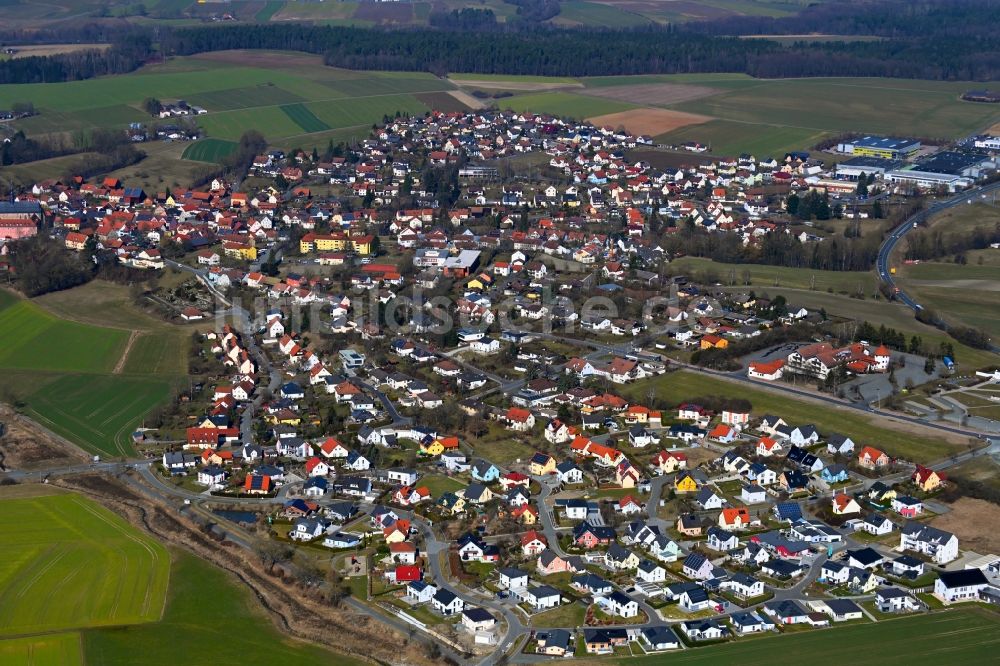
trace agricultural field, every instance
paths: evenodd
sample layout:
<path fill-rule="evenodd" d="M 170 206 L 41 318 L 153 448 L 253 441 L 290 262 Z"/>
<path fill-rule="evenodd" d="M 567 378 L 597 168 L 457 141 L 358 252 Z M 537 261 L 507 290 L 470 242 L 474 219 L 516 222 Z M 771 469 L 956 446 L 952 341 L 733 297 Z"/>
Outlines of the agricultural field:
<path fill-rule="evenodd" d="M 279 663 L 313 666 L 332 664 L 358 666 L 364 662 L 291 639 L 278 631 L 260 609 L 258 601 L 226 573 L 187 553 L 177 552 L 170 573 L 170 587 L 162 619 L 155 623 L 86 631 L 82 639 L 87 663 L 105 666 L 129 666 L 136 663 L 136 649 L 141 645 L 143 666 L 175 666 L 179 664 L 227 664 L 238 663 L 242 666 L 268 666 Z M 233 636 L 239 635 L 238 660 L 234 655 Z"/>
<path fill-rule="evenodd" d="M 0 368 L 71 372 L 96 372 L 109 371 L 115 366 L 128 336 L 127 332 L 63 320 L 47 312 L 33 303 L 18 298 L 7 292 L 0 291 L 0 337 L 5 343 L 0 352 Z"/>
<path fill-rule="evenodd" d="M 327 129 L 356 127 L 364 125 L 369 128 L 372 123 L 381 122 L 386 115 L 393 116 L 397 111 L 401 113 L 421 114 L 430 109 L 412 94 L 392 94 L 369 97 L 361 97 L 350 99 L 340 99 L 321 102 L 312 102 L 305 105 L 305 109 L 326 125 Z"/>
<path fill-rule="evenodd" d="M 33 184 L 54 176 L 59 177 L 76 172 L 79 166 L 96 155 L 96 153 L 87 152 L 74 155 L 69 155 L 31 162 L 0 167 L 0 179 L 17 183 Z"/>
<path fill-rule="evenodd" d="M 897 662 L 902 654 L 906 654 L 906 663 L 915 666 L 937 666 L 940 662 L 940 651 L 947 650 L 949 664 L 974 664 L 988 662 L 1000 643 L 1000 614 L 983 609 L 966 607 L 947 611 L 842 627 L 743 640 L 722 645 L 680 651 L 669 655 L 622 659 L 617 662 L 623 666 L 634 664 L 641 666 L 657 664 L 710 665 L 725 663 L 737 663 L 747 666 L 771 666 L 777 653 L 788 659 L 803 661 L 816 660 L 816 655 L 823 655 L 821 663 L 849 663 L 861 666 L 877 666 Z"/>
<path fill-rule="evenodd" d="M 609 126 L 614 128 L 623 127 L 634 135 L 654 136 L 683 127 L 700 124 L 707 121 L 706 117 L 667 109 L 653 108 L 639 108 L 631 110 L 591 117 L 589 121 L 600 127 Z"/>
<path fill-rule="evenodd" d="M 814 133 L 850 131 L 952 138 L 974 132 L 996 121 L 998 110 L 960 101 L 961 84 L 903 80 L 830 78 L 818 79 L 763 80 L 754 85 L 676 105 L 677 109 L 743 124 L 779 127 Z"/>
<path fill-rule="evenodd" d="M 497 102 L 503 108 L 508 108 L 518 112 L 529 112 L 544 113 L 559 117 L 587 118 L 625 111 L 636 108 L 636 105 L 627 102 L 580 95 L 564 92 L 543 92 L 539 93 L 521 95 L 502 99 Z"/>
<path fill-rule="evenodd" d="M 280 107 L 283 112 L 297 125 L 301 128 L 304 133 L 311 133 L 325 131 L 331 129 L 329 125 L 319 119 L 307 108 L 303 105 L 299 103 L 286 105 Z"/>
<path fill-rule="evenodd" d="M 707 282 L 720 282 L 726 285 L 743 285 L 748 275 L 753 289 L 758 290 L 765 288 L 780 287 L 825 291 L 832 289 L 837 292 L 856 293 L 860 287 L 864 293 L 870 294 L 876 281 L 874 272 L 862 271 L 830 271 L 755 264 L 727 264 L 696 257 L 682 257 L 671 262 L 670 266 L 675 273 L 682 274 Z"/>
<path fill-rule="evenodd" d="M 708 146 L 711 153 L 718 155 L 733 155 L 745 152 L 763 157 L 770 156 L 781 157 L 785 152 L 807 149 L 830 135 L 828 131 L 766 124 L 748 124 L 740 121 L 720 120 L 712 120 L 703 124 L 686 126 L 678 130 L 654 137 L 657 142 L 676 145 L 688 142 L 695 142 Z"/>
<path fill-rule="evenodd" d="M 715 396 L 746 399 L 752 402 L 754 414 L 760 415 L 769 413 L 781 416 L 791 423 L 815 425 L 821 433 L 838 432 L 849 436 L 861 445 L 871 445 L 882 449 L 894 456 L 925 463 L 936 461 L 959 449 L 959 445 L 947 442 L 939 435 L 928 435 L 921 429 L 883 417 L 872 417 L 854 409 L 822 404 L 794 397 L 762 385 L 758 388 L 741 381 L 732 381 L 683 370 L 630 384 L 624 391 L 624 396 L 643 401 L 651 390 L 659 401 L 674 404 L 704 396 Z"/>
<path fill-rule="evenodd" d="M 134 341 L 121 371 L 125 375 L 180 376 L 187 374 L 188 337 L 184 332 L 178 331 L 162 330 L 153 332 L 143 332 L 138 334 Z"/>
<path fill-rule="evenodd" d="M 190 144 L 186 147 L 182 154 L 184 160 L 198 161 L 212 163 L 216 163 L 233 152 L 237 146 L 235 142 L 212 138 L 200 140 Z"/>
<path fill-rule="evenodd" d="M 153 190 L 187 185 L 206 168 L 195 163 L 213 164 L 233 151 L 235 141 L 247 130 L 258 129 L 277 147 L 303 146 L 325 148 L 329 140 L 339 141 L 365 136 L 371 124 L 398 113 L 422 114 L 432 107 L 415 95 L 443 93 L 457 88 L 451 83 L 426 73 L 386 72 L 357 72 L 324 66 L 318 56 L 287 52 L 249 51 L 225 51 L 189 57 L 176 57 L 130 74 L 76 82 L 4 86 L 0 93 L 0 107 L 24 100 L 33 101 L 40 114 L 14 123 L 31 135 L 73 132 L 98 127 L 124 127 L 127 123 L 151 120 L 140 108 L 142 100 L 152 96 L 167 102 L 183 99 L 209 112 L 194 118 L 208 138 L 190 144 L 153 142 L 142 147 L 149 157 L 119 171 L 131 181 Z M 81 156 L 6 168 L 2 174 L 26 183 L 72 171 Z"/>
<path fill-rule="evenodd" d="M 26 389 L 14 388 L 27 415 L 48 429 L 76 443 L 90 452 L 114 456 L 129 455 L 133 453 L 131 434 L 141 424 L 143 416 L 167 400 L 171 391 L 171 381 L 167 379 L 124 375 L 64 374 L 56 376 L 33 375 Z"/>
<path fill-rule="evenodd" d="M 571 0 L 560 3 L 560 13 L 548 22 L 563 26 L 599 26 L 611 28 L 627 28 L 651 23 L 650 19 L 625 7 L 625 3 L 620 3 L 616 5 L 580 0 Z"/>
<path fill-rule="evenodd" d="M 222 111 L 239 109 L 251 107 L 287 104 L 303 101 L 302 97 L 274 85 L 261 84 L 259 85 L 198 93 L 189 97 L 187 101 L 192 104 L 202 107 L 209 111 Z"/>
<path fill-rule="evenodd" d="M 169 554 L 159 543 L 136 531 L 114 514 L 85 498 L 70 492 L 43 496 L 6 498 L 0 505 L 0 528 L 5 536 L 0 549 L 0 635 L 13 635 L 157 621 L 161 617 L 169 575 Z"/>
<path fill-rule="evenodd" d="M 113 455 L 132 453 L 131 433 L 145 415 L 168 398 L 173 383 L 187 373 L 188 338 L 193 328 L 174 326 L 155 319 L 131 305 L 126 287 L 95 281 L 81 287 L 46 295 L 29 302 L 0 290 L 0 336 L 9 343 L 0 359 L 9 393 L 5 398 L 17 398 L 28 415 L 49 429 L 92 452 Z"/>
<path fill-rule="evenodd" d="M 82 666 L 84 662 L 81 647 L 80 637 L 73 633 L 60 633 L 20 638 L 0 639 L 0 663 L 9 664 L 19 664 L 25 666 Z"/>

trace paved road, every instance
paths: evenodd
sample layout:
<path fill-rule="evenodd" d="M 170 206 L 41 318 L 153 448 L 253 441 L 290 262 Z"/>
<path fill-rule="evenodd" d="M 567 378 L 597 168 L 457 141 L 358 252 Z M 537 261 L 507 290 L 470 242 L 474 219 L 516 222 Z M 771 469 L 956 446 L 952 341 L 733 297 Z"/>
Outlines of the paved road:
<path fill-rule="evenodd" d="M 984 195 L 1000 191 L 1000 182 L 972 189 L 945 200 L 939 201 L 913 215 L 891 232 L 880 247 L 877 259 L 877 270 L 879 278 L 884 283 L 892 290 L 898 288 L 890 271 L 889 262 L 892 254 L 896 246 L 905 235 L 933 216 L 948 209 L 980 199 Z M 900 301 L 915 311 L 922 310 L 922 306 L 903 290 L 899 289 L 895 296 Z M 1000 352 L 1000 348 L 992 347 L 993 351 Z"/>

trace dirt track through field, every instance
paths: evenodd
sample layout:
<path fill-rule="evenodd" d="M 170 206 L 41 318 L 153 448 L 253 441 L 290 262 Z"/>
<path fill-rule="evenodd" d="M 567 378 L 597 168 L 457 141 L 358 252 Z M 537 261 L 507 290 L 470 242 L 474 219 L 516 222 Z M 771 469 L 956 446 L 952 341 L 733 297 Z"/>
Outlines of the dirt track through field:
<path fill-rule="evenodd" d="M 654 136 L 662 134 L 690 125 L 700 124 L 710 121 L 712 117 L 666 109 L 642 108 L 587 118 L 588 121 L 599 127 L 608 126 L 615 128 L 621 126 L 636 135 L 647 135 Z"/>
<path fill-rule="evenodd" d="M 452 90 L 446 92 L 451 96 L 463 104 L 472 109 L 480 109 L 487 105 L 485 101 L 479 99 L 463 90 Z"/>
<path fill-rule="evenodd" d="M 127 343 L 114 369 L 112 374 L 121 374 L 127 361 L 128 356 L 135 341 L 142 332 L 137 330 L 131 330 Z"/>

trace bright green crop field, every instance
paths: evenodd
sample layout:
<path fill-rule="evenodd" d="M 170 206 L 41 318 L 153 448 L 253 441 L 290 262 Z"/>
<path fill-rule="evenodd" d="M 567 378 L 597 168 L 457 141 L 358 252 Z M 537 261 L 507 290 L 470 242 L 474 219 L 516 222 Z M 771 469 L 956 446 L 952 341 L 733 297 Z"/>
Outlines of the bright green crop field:
<path fill-rule="evenodd" d="M 207 138 L 192 143 L 187 146 L 182 155 L 182 159 L 187 160 L 198 161 L 211 163 L 220 161 L 234 151 L 238 145 L 234 142 L 215 138 Z"/>
<path fill-rule="evenodd" d="M 44 376 L 24 377 L 38 389 L 26 394 L 19 394 L 19 398 L 25 405 L 26 413 L 43 426 L 76 443 L 91 452 L 114 456 L 133 454 L 131 434 L 141 423 L 142 417 L 169 398 L 171 391 L 171 380 L 122 375 L 65 374 L 53 378 Z"/>
<path fill-rule="evenodd" d="M 159 543 L 136 531 L 114 514 L 85 498 L 70 492 L 44 496 L 7 498 L 0 502 L 0 531 L 4 536 L 0 548 L 0 632 L 4 636 L 157 621 L 162 613 L 169 575 L 169 554 Z"/>
<path fill-rule="evenodd" d="M 113 370 L 128 337 L 128 332 L 63 320 L 45 311 L 29 301 L 21 300 L 7 292 L 0 291 L 0 340 L 5 341 L 0 351 L 0 368 L 79 372 L 100 372 Z"/>
<path fill-rule="evenodd" d="M 948 665 L 965 665 L 989 663 L 1000 646 L 1000 613 L 967 606 L 948 611 L 855 625 L 743 640 L 722 645 L 678 651 L 672 654 L 617 660 L 620 665 L 651 666 L 661 664 L 699 665 L 736 664 L 743 666 L 772 666 L 776 655 L 797 662 L 819 664 L 850 664 L 854 666 L 880 666 L 903 663 L 913 666 L 939 666 L 944 652 Z"/>
<path fill-rule="evenodd" d="M 271 666 L 275 664 L 359 666 L 364 662 L 291 639 L 279 632 L 259 609 L 259 603 L 250 592 L 212 565 L 186 553 L 176 553 L 171 574 L 171 584 L 163 620 L 155 623 L 89 631 L 84 634 L 84 650 L 88 664 L 104 666 L 130 666 L 136 663 L 136 651 L 141 650 L 143 666 L 177 666 L 181 664 L 232 664 L 242 666 Z"/>
<path fill-rule="evenodd" d="M 0 640 L 0 663 L 28 666 L 78 666 L 84 664 L 79 634 L 71 633 L 59 633 Z"/>

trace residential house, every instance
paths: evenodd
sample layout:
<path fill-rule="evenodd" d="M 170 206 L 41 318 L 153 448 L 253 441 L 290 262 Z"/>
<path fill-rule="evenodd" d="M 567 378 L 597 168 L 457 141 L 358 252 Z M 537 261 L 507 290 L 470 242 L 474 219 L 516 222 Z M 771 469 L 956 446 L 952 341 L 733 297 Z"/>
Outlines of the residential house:
<path fill-rule="evenodd" d="M 900 531 L 900 549 L 914 551 L 930 557 L 937 565 L 946 564 L 958 557 L 958 538 L 952 533 L 924 524 L 909 521 Z"/>
<path fill-rule="evenodd" d="M 990 587 L 990 582 L 981 570 L 972 568 L 954 571 L 940 571 L 934 585 L 934 594 L 940 599 L 948 603 L 979 600 L 983 592 Z"/>

